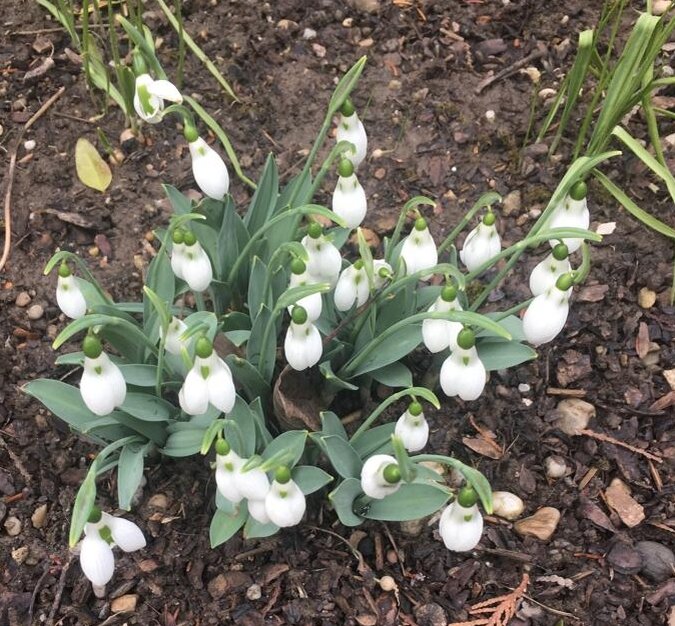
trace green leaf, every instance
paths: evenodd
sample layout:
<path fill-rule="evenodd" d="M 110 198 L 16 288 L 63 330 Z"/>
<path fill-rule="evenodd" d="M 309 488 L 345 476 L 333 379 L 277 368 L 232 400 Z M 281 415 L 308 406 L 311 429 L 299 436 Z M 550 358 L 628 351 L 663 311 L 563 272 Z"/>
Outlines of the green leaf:
<path fill-rule="evenodd" d="M 394 362 L 388 365 L 368 373 L 379 383 L 392 387 L 402 387 L 407 388 L 413 386 L 413 381 L 412 374 L 406 366 L 399 362 Z"/>
<path fill-rule="evenodd" d="M 352 442 L 353 447 L 363 460 L 376 453 L 385 454 L 390 454 L 394 451 L 391 447 L 391 437 L 395 430 L 395 422 L 391 422 L 370 429 L 366 431 L 356 440 Z"/>
<path fill-rule="evenodd" d="M 159 340 L 159 326 L 167 327 L 171 319 L 170 307 L 175 297 L 175 286 L 176 282 L 166 250 L 164 248 L 154 257 L 149 266 L 146 278 L 146 283 L 143 289 L 143 304 L 144 308 L 143 325 L 145 333 L 154 341 Z"/>
<path fill-rule="evenodd" d="M 513 341 L 510 342 L 497 340 L 490 341 L 477 341 L 476 346 L 479 358 L 487 371 L 492 371 L 511 368 L 522 363 L 536 358 L 537 352 L 529 346 Z"/>
<path fill-rule="evenodd" d="M 142 51 L 143 57 L 148 64 L 154 75 L 157 79 L 166 79 L 167 77 L 156 56 L 153 48 L 148 42 L 143 34 L 125 18 L 118 13 L 115 18 L 118 21 L 134 44 Z"/>
<path fill-rule="evenodd" d="M 339 417 L 334 413 L 330 411 L 325 411 L 320 413 L 320 417 L 322 426 L 322 433 L 325 435 L 330 435 L 340 437 L 348 441 L 348 437 L 345 429 Z"/>
<path fill-rule="evenodd" d="M 91 511 L 95 503 L 96 491 L 97 462 L 95 459 L 91 465 L 86 477 L 79 489 L 76 497 L 71 516 L 71 520 L 69 536 L 69 547 L 74 547 L 78 542 L 86 524 Z"/>
<path fill-rule="evenodd" d="M 173 416 L 177 414 L 178 409 L 168 402 L 153 395 L 143 393 L 127 392 L 124 403 L 119 408 L 119 409 L 140 420 L 153 422 L 162 421 L 170 421 Z"/>
<path fill-rule="evenodd" d="M 252 320 L 255 320 L 263 304 L 268 308 L 272 308 L 273 304 L 269 287 L 269 283 L 267 279 L 268 269 L 259 257 L 255 256 L 253 260 L 248 287 L 248 307 Z"/>
<path fill-rule="evenodd" d="M 253 455 L 256 450 L 256 418 L 254 413 L 244 400 L 237 395 L 234 407 L 225 421 L 225 436 L 237 453 L 242 457 L 247 458 Z M 233 429 L 229 428 L 230 423 L 237 426 Z"/>
<path fill-rule="evenodd" d="M 205 429 L 200 429 L 191 428 L 174 432 L 169 435 L 164 446 L 160 451 L 164 455 L 172 457 L 185 457 L 198 454 L 200 451 Z"/>
<path fill-rule="evenodd" d="M 169 200 L 173 210 L 176 215 L 185 215 L 190 213 L 192 209 L 192 201 L 173 186 L 165 184 L 162 187 Z"/>
<path fill-rule="evenodd" d="M 361 502 L 357 502 L 355 509 L 361 513 L 365 518 L 383 521 L 405 521 L 416 520 L 432 514 L 444 506 L 449 501 L 449 495 L 442 489 L 426 484 L 411 483 L 402 485 L 397 491 L 381 500 L 371 500 L 364 498 Z"/>
<path fill-rule="evenodd" d="M 308 431 L 286 431 L 277 437 L 270 443 L 267 446 L 262 454 L 263 460 L 268 460 L 274 456 L 282 452 L 286 453 L 284 464 L 291 468 L 295 466 L 303 454 L 308 434 Z"/>
<path fill-rule="evenodd" d="M 319 445 L 330 461 L 337 473 L 344 478 L 356 478 L 360 476 L 361 469 L 363 464 L 360 457 L 349 443 L 343 437 L 331 435 L 326 436 L 319 433 L 311 433 L 311 438 Z"/>
<path fill-rule="evenodd" d="M 328 495 L 329 500 L 333 506 L 342 524 L 349 527 L 358 526 L 364 521 L 362 516 L 356 514 L 353 509 L 355 499 L 362 494 L 361 485 L 359 480 L 355 478 L 347 478 L 339 484 L 337 488 Z"/>
<path fill-rule="evenodd" d="M 244 218 L 244 222 L 250 234 L 258 231 L 262 226 L 273 214 L 279 194 L 279 178 L 276 163 L 273 155 L 269 154 L 266 161 L 265 166 L 250 204 Z"/>
<path fill-rule="evenodd" d="M 364 55 L 350 68 L 340 80 L 329 102 L 327 114 L 327 117 L 334 115 L 341 107 L 344 102 L 356 85 L 367 61 L 367 57 Z"/>
<path fill-rule="evenodd" d="M 153 365 L 135 364 L 119 364 L 118 366 L 124 378 L 128 385 L 143 387 L 152 387 L 156 384 L 157 366 Z"/>
<path fill-rule="evenodd" d="M 127 511 L 131 509 L 131 502 L 142 480 L 144 463 L 144 457 L 147 450 L 147 446 L 136 443 L 128 444 L 123 447 L 119 457 L 117 473 L 118 487 L 118 500 L 119 508 Z"/>
<path fill-rule="evenodd" d="M 235 380 L 242 385 L 244 391 L 249 401 L 251 401 L 259 397 L 265 399 L 271 397 L 271 387 L 261 376 L 257 369 L 247 360 L 231 354 L 224 359 L 228 365 Z M 238 331 L 241 332 L 250 332 L 248 331 Z"/>
<path fill-rule="evenodd" d="M 488 514 L 492 514 L 493 510 L 492 501 L 492 489 L 488 480 L 481 472 L 465 464 L 458 460 L 451 457 L 448 457 L 443 461 L 460 472 L 469 484 L 474 488 L 480 499 L 484 509 Z"/>
<path fill-rule="evenodd" d="M 327 381 L 339 389 L 344 389 L 353 391 L 358 390 L 358 386 L 352 384 L 337 377 L 337 376 L 333 371 L 330 361 L 325 361 L 319 364 L 319 371 Z"/>
<path fill-rule="evenodd" d="M 309 495 L 317 491 L 334 480 L 332 476 L 324 471 L 317 467 L 300 465 L 293 468 L 292 475 L 293 480 L 298 486 L 304 495 Z"/>
<path fill-rule="evenodd" d="M 245 344 L 248 340 L 250 336 L 251 332 L 250 330 L 236 330 L 234 331 L 229 331 L 224 333 L 228 340 L 236 347 L 240 347 Z"/>
<path fill-rule="evenodd" d="M 215 548 L 227 541 L 242 528 L 248 517 L 248 511 L 245 505 L 241 504 L 234 514 L 228 514 L 218 508 L 212 518 L 209 532 L 211 548 Z"/>
<path fill-rule="evenodd" d="M 146 346 L 152 348 L 156 353 L 156 346 L 148 339 L 140 328 L 135 324 L 130 322 L 126 319 L 104 314 L 88 314 L 83 317 L 73 321 L 61 331 L 54 341 L 52 347 L 56 350 L 68 340 L 75 335 L 94 326 L 101 326 L 108 327 L 103 330 L 110 330 L 115 327 L 123 330 L 123 335 L 128 340 L 140 345 L 140 347 Z"/>
<path fill-rule="evenodd" d="M 79 138 L 76 144 L 75 153 L 76 172 L 78 177 L 83 184 L 98 191 L 103 192 L 107 189 L 112 180 L 112 174 L 110 168 L 100 155 L 94 146 L 86 138 Z"/>
<path fill-rule="evenodd" d="M 262 524 L 250 516 L 249 517 L 244 528 L 243 534 L 245 539 L 262 538 L 268 537 L 274 535 L 279 529 L 279 527 L 272 523 Z"/>

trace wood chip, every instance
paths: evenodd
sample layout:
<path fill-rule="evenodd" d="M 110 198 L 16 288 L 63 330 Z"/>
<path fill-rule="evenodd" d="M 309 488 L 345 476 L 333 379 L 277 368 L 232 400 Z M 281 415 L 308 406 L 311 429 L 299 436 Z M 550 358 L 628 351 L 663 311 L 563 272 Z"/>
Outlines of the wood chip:
<path fill-rule="evenodd" d="M 639 327 L 638 334 L 636 340 L 636 352 L 640 359 L 644 359 L 649 352 L 650 346 L 650 342 L 648 326 L 645 322 L 640 322 Z"/>
<path fill-rule="evenodd" d="M 543 507 L 536 512 L 531 516 L 515 522 L 514 528 L 517 533 L 522 536 L 529 536 L 534 537 L 543 541 L 548 541 L 552 536 L 555 531 L 560 520 L 561 515 L 559 511 L 552 507 Z"/>
<path fill-rule="evenodd" d="M 617 478 L 615 478 L 605 492 L 605 497 L 609 506 L 616 512 L 624 524 L 631 528 L 640 524 L 645 518 L 644 508 L 630 495 L 630 490 L 627 485 Z"/>
<path fill-rule="evenodd" d="M 663 375 L 668 383 L 671 389 L 671 390 L 675 390 L 675 369 L 671 369 L 669 370 L 665 370 L 663 371 Z"/>

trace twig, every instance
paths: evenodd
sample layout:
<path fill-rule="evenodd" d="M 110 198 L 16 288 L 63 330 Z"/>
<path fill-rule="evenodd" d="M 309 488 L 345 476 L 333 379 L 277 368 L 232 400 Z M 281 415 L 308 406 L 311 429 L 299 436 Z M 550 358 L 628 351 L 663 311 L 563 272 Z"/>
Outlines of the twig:
<path fill-rule="evenodd" d="M 539 606 L 545 610 L 553 614 L 558 616 L 567 617 L 576 621 L 580 621 L 578 617 L 571 613 L 560 610 L 549 606 L 544 604 L 525 594 L 524 593 L 522 597 L 535 604 Z"/>
<path fill-rule="evenodd" d="M 604 442 L 624 448 L 641 455 L 655 462 L 661 463 L 664 461 L 661 457 L 636 447 L 607 435 L 587 429 L 583 429 L 579 434 Z"/>
<path fill-rule="evenodd" d="M 62 86 L 55 94 L 48 99 L 32 117 L 28 120 L 19 134 L 11 151 L 7 179 L 7 185 L 4 204 L 5 237 L 2 256 L 0 259 L 0 272 L 3 269 L 9 256 L 11 244 L 11 197 L 18 150 L 22 139 L 26 131 L 58 100 L 65 91 L 65 86 Z"/>
<path fill-rule="evenodd" d="M 0 447 L 4 448 L 18 471 L 21 475 L 26 485 L 29 485 L 33 482 L 31 474 L 28 472 L 21 459 L 7 444 L 3 437 L 0 434 Z M 18 498 L 19 494 L 15 494 L 13 501 L 19 500 L 22 496 Z M 5 503 L 10 500 L 5 499 Z"/>
<path fill-rule="evenodd" d="M 56 592 L 48 618 L 48 623 L 53 626 L 54 622 L 53 621 L 60 604 L 62 595 L 65 587 L 66 577 L 74 559 L 74 554 L 69 553 L 68 559 L 62 568 Z"/>
<path fill-rule="evenodd" d="M 476 95 L 479 95 L 485 88 L 498 81 L 511 75 L 524 66 L 533 61 L 543 57 L 548 53 L 547 48 L 540 44 L 535 50 L 525 57 L 517 61 L 508 67 L 502 70 L 495 75 L 488 77 L 479 84 L 474 91 Z"/>
<path fill-rule="evenodd" d="M 28 612 L 28 621 L 32 622 L 33 613 L 36 600 L 40 589 L 45 579 L 49 573 L 50 569 L 50 565 L 48 561 L 45 567 L 44 571 L 38 580 L 36 584 L 32 594 Z"/>
<path fill-rule="evenodd" d="M 404 562 L 404 554 L 401 552 L 388 527 L 386 524 L 382 524 L 383 529 L 389 541 L 397 556 L 397 559 L 403 576 L 407 578 L 408 573 L 405 567 Z"/>

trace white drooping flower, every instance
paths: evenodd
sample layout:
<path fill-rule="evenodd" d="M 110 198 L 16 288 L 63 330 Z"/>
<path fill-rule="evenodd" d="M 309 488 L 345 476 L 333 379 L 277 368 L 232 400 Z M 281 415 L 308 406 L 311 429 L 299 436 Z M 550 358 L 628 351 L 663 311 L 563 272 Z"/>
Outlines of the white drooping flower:
<path fill-rule="evenodd" d="M 92 413 L 101 416 L 105 416 L 124 403 L 126 395 L 126 383 L 118 366 L 110 360 L 108 356 L 102 349 L 101 343 L 96 337 L 89 335 L 83 340 L 84 368 L 80 383 L 80 391 L 83 402 Z"/>
<path fill-rule="evenodd" d="M 294 304 L 289 305 L 288 310 L 290 314 L 295 306 L 300 306 L 307 312 L 307 318 L 310 322 L 314 322 L 320 317 L 322 310 L 322 300 L 321 293 L 318 292 L 300 299 Z M 289 284 L 289 289 L 294 287 L 310 285 L 316 282 L 307 270 L 306 264 L 300 259 L 296 257 L 291 264 L 291 274 Z"/>
<path fill-rule="evenodd" d="M 243 462 L 235 476 L 235 483 L 237 488 L 242 496 L 250 501 L 264 501 L 270 488 L 270 482 L 268 476 L 259 466 L 245 470 Z"/>
<path fill-rule="evenodd" d="M 364 266 L 363 261 L 359 259 L 354 264 L 349 266 L 342 271 L 335 287 L 334 296 L 334 301 L 336 308 L 340 311 L 347 311 L 355 305 L 358 307 L 363 305 L 368 299 L 370 290 L 367 273 Z"/>
<path fill-rule="evenodd" d="M 384 260 L 373 260 L 373 271 L 374 269 L 373 286 L 376 289 L 381 289 L 387 281 L 392 277 L 393 273 L 391 265 Z"/>
<path fill-rule="evenodd" d="M 469 498 L 465 504 L 473 500 L 472 504 L 465 506 L 461 505 L 462 493 L 457 500 L 453 501 L 442 513 L 439 524 L 439 533 L 446 547 L 453 552 L 465 552 L 474 549 L 481 539 L 483 528 L 483 518 L 473 498 Z"/>
<path fill-rule="evenodd" d="M 284 344 L 284 351 L 287 362 L 295 371 L 302 371 L 316 365 L 322 356 L 323 350 L 322 340 L 319 332 L 315 325 L 309 320 L 306 310 L 299 306 L 294 306 L 292 314 L 292 318 L 286 333 Z"/>
<path fill-rule="evenodd" d="M 216 354 L 210 341 L 205 337 L 201 337 L 197 340 L 195 358 L 193 366 L 188 373 L 179 392 L 179 403 L 183 411 L 189 415 L 201 415 L 207 412 L 209 404 L 226 414 L 230 412 L 234 406 L 236 398 L 236 393 L 230 369 L 226 363 Z"/>
<path fill-rule="evenodd" d="M 457 335 L 457 346 L 445 360 L 441 368 L 440 377 L 440 385 L 447 396 L 458 396 L 465 401 L 475 400 L 481 395 L 486 383 L 486 370 L 477 353 L 473 332 L 468 329 L 464 329 Z"/>
<path fill-rule="evenodd" d="M 345 154 L 357 169 L 367 155 L 367 137 L 365 129 L 356 112 L 351 102 L 348 98 L 342 106 L 336 134 L 337 141 L 348 141 L 354 145 L 354 150 L 351 150 Z"/>
<path fill-rule="evenodd" d="M 374 455 L 367 459 L 362 468 L 361 473 L 361 487 L 363 492 L 368 496 L 375 499 L 382 499 L 388 495 L 396 492 L 401 486 L 401 480 L 400 471 L 396 460 L 393 456 L 381 454 L 379 455 Z"/>
<path fill-rule="evenodd" d="M 191 290 L 195 292 L 202 292 L 208 288 L 213 278 L 213 272 L 210 259 L 192 232 L 187 232 L 177 229 L 173 234 L 173 244 L 171 258 L 171 267 L 175 275 L 186 282 Z"/>
<path fill-rule="evenodd" d="M 89 520 L 84 529 L 85 536 L 81 543 L 80 552 L 80 564 L 83 572 L 95 588 L 103 588 L 113 577 L 115 564 L 113 548 L 116 544 L 125 552 L 132 552 L 145 547 L 146 541 L 142 532 L 136 524 L 128 520 L 115 517 L 95 508 L 90 515 Z"/>
<path fill-rule="evenodd" d="M 440 319 L 424 319 L 422 326 L 422 332 L 424 344 L 430 352 L 435 353 L 439 352 L 448 348 L 455 349 L 457 336 L 463 327 L 462 323 L 453 321 Z M 457 289 L 453 286 L 445 286 L 440 295 L 428 309 L 429 312 L 437 312 L 462 311 L 462 308 L 457 297 Z"/>
<path fill-rule="evenodd" d="M 569 312 L 569 302 L 573 280 L 572 275 L 568 273 L 559 277 L 555 286 L 551 287 L 543 293 L 535 297 L 528 307 L 523 317 L 523 332 L 528 342 L 535 346 L 550 342 L 560 333 L 566 322 Z"/>
<path fill-rule="evenodd" d="M 568 250 L 565 244 L 559 243 L 547 257 L 534 267 L 530 275 L 529 282 L 530 290 L 535 297 L 554 287 L 559 277 L 571 271 L 571 266 L 568 257 Z"/>
<path fill-rule="evenodd" d="M 247 499 L 247 505 L 250 516 L 261 524 L 267 524 L 271 521 L 266 508 L 266 501 L 264 497 L 263 499 Z"/>
<path fill-rule="evenodd" d="M 207 196 L 216 200 L 223 200 L 229 189 L 229 175 L 227 167 L 221 156 L 212 148 L 206 142 L 203 138 L 197 136 L 195 140 L 189 140 L 188 145 L 192 162 L 192 170 L 195 181 L 202 192 Z"/>
<path fill-rule="evenodd" d="M 312 278 L 316 282 L 326 282 L 330 283 L 331 287 L 335 285 L 339 276 L 342 264 L 342 258 L 338 249 L 323 235 L 321 226 L 315 222 L 310 225 L 308 229 L 308 234 L 300 241 L 307 251 L 308 257 L 307 266 L 307 270 Z"/>
<path fill-rule="evenodd" d="M 189 339 L 185 340 L 181 338 L 188 327 L 186 323 L 178 318 L 173 316 L 168 326 L 166 336 L 164 347 L 170 353 L 176 355 L 180 355 L 183 347 L 188 348 L 190 341 Z M 159 329 L 160 338 L 161 340 L 163 333 L 163 329 L 161 325 Z"/>
<path fill-rule="evenodd" d="M 495 224 L 495 217 L 492 212 L 488 212 L 481 221 L 467 236 L 460 252 L 460 258 L 469 271 L 473 271 L 497 255 L 501 250 L 501 240 Z"/>
<path fill-rule="evenodd" d="M 86 314 L 87 304 L 76 278 L 72 274 L 68 266 L 64 261 L 59 268 L 58 273 L 56 295 L 57 303 L 61 311 L 68 317 L 72 319 L 78 319 Z"/>
<path fill-rule="evenodd" d="M 265 507 L 267 515 L 273 523 L 281 528 L 295 526 L 302 520 L 306 509 L 306 500 L 304 494 L 292 478 L 289 469 L 281 466 L 276 472 L 275 477 L 265 499 Z"/>
<path fill-rule="evenodd" d="M 352 229 L 356 228 L 362 223 L 367 211 L 367 201 L 365 192 L 354 172 L 354 167 L 349 159 L 343 159 L 340 163 L 338 170 L 339 176 L 332 198 L 332 209 L 334 213 L 344 220 L 347 227 Z"/>
<path fill-rule="evenodd" d="M 216 462 L 215 477 L 218 490 L 223 497 L 235 504 L 240 502 L 243 498 L 236 484 L 236 477 L 244 462 L 230 447 L 225 440 L 221 439 L 216 442 Z"/>
<path fill-rule="evenodd" d="M 159 123 L 162 119 L 161 113 L 164 108 L 164 99 L 177 104 L 182 104 L 183 99 L 178 89 L 169 80 L 154 80 L 149 74 L 145 73 L 136 77 L 135 84 L 134 107 L 138 116 L 146 122 L 154 124 Z"/>
<path fill-rule="evenodd" d="M 430 233 L 425 218 L 419 217 L 415 222 L 414 226 L 411 232 L 405 239 L 402 246 L 400 256 L 405 261 L 406 273 L 408 275 L 433 267 L 438 263 L 438 254 L 436 245 Z"/>
<path fill-rule="evenodd" d="M 403 413 L 397 421 L 395 427 L 395 433 L 402 441 L 408 452 L 416 452 L 424 448 L 428 442 L 429 432 L 429 426 L 423 413 L 421 404 L 415 401 L 411 403 L 407 410 Z"/>
<path fill-rule="evenodd" d="M 555 208 L 546 223 L 545 229 L 550 230 L 556 228 L 576 228 L 588 230 L 590 223 L 590 213 L 587 205 L 586 194 L 587 191 L 586 184 L 582 181 L 575 183 L 568 195 Z M 580 248 L 583 241 L 581 238 L 563 238 L 562 241 L 567 246 L 569 253 L 573 253 Z M 549 241 L 552 248 L 560 242 L 557 238 Z"/>

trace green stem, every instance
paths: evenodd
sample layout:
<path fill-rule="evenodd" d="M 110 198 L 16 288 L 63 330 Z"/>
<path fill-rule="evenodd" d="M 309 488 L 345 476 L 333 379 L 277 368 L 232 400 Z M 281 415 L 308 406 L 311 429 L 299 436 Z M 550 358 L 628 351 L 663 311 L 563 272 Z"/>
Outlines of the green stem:
<path fill-rule="evenodd" d="M 183 84 L 185 55 L 185 42 L 182 11 L 182 0 L 174 0 L 174 9 L 178 28 L 179 48 L 178 53 L 179 57 L 177 69 L 177 85 L 180 90 Z"/>
<path fill-rule="evenodd" d="M 322 182 L 336 158 L 346 151 L 353 149 L 353 144 L 346 141 L 341 141 L 335 145 L 324 161 L 312 184 L 309 197 L 313 198 L 320 186 Z"/>
<path fill-rule="evenodd" d="M 451 245 L 459 234 L 467 225 L 479 210 L 490 206 L 496 202 L 501 202 L 501 196 L 495 192 L 488 192 L 480 197 L 457 225 L 441 244 L 438 248 L 438 252 L 439 254 Z"/>
<path fill-rule="evenodd" d="M 405 203 L 400 212 L 394 231 L 390 240 L 385 242 L 385 260 L 391 264 L 391 257 L 395 248 L 399 243 L 401 232 L 408 213 L 419 205 L 435 206 L 436 202 L 425 196 L 415 196 Z"/>

